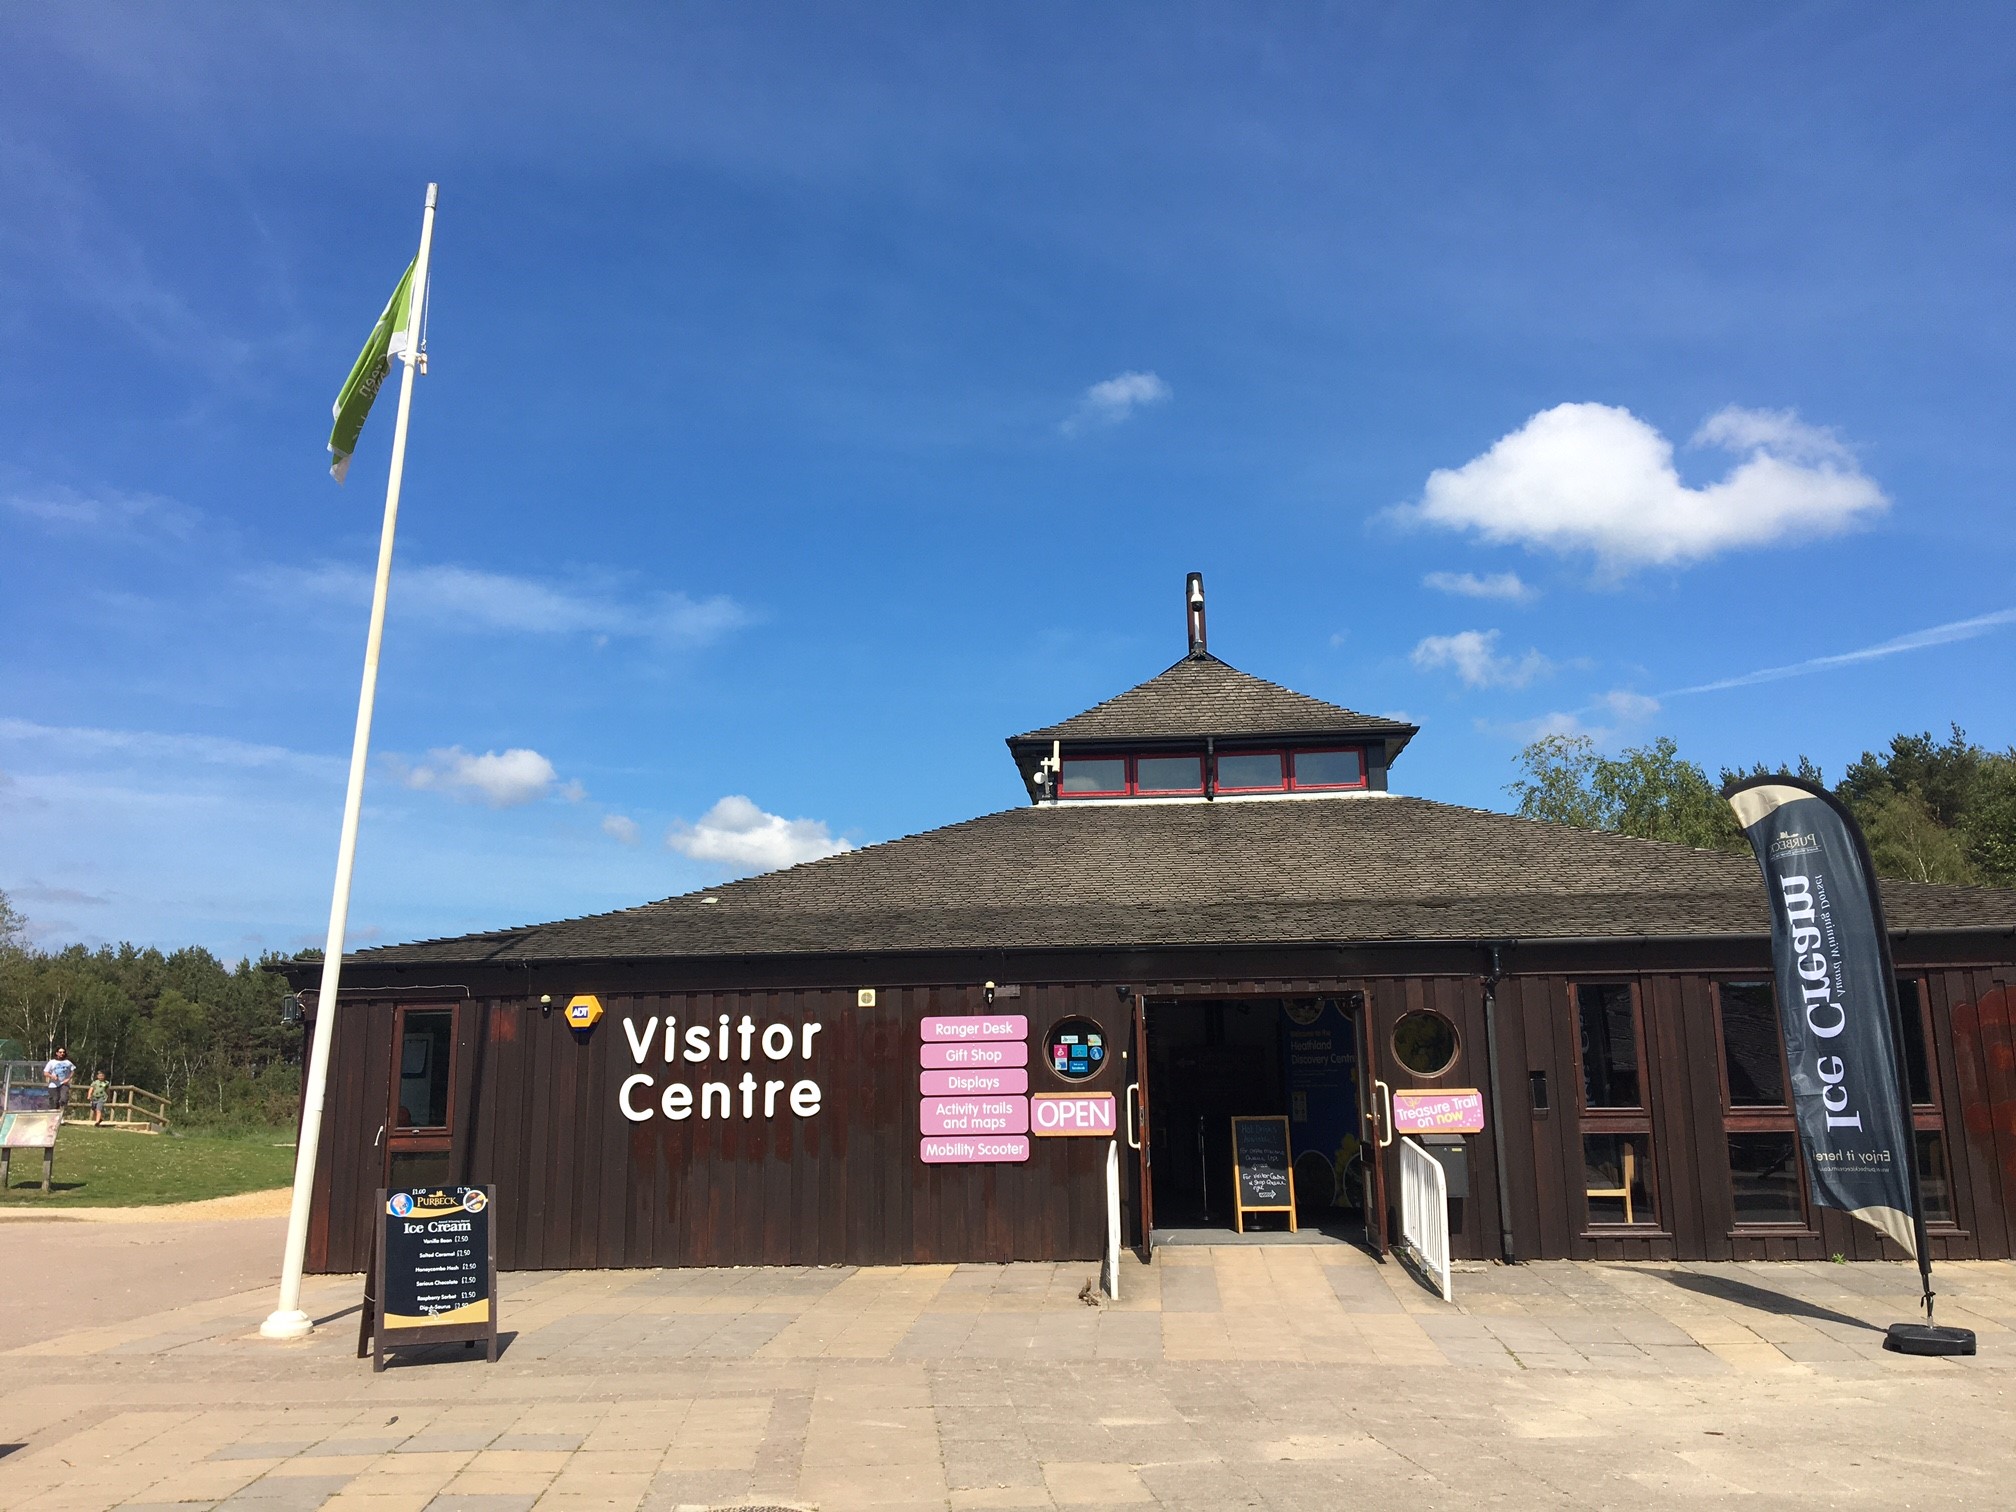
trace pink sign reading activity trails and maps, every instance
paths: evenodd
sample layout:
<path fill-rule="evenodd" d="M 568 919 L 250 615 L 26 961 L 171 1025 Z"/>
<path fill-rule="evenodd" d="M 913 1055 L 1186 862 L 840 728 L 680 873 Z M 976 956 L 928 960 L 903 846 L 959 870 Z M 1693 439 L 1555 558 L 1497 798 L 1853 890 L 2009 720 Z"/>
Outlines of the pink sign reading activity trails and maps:
<path fill-rule="evenodd" d="M 1026 1093 L 1028 1089 L 1028 1076 L 1025 1069 L 927 1069 L 920 1072 L 920 1091 L 926 1097 L 1005 1095 Z"/>
<path fill-rule="evenodd" d="M 1395 1089 L 1392 1094 L 1393 1126 L 1398 1134 L 1439 1133 L 1459 1134 L 1481 1132 L 1485 1126 L 1483 1096 L 1475 1089 L 1417 1090 Z"/>
<path fill-rule="evenodd" d="M 1024 1134 L 1029 1130 L 1028 1098 L 1010 1096 L 990 1098 L 924 1098 L 920 1108 L 921 1131 L 926 1135 L 989 1134 Z"/>
<path fill-rule="evenodd" d="M 1017 1014 L 1000 1015 L 983 1014 L 962 1016 L 931 1016 L 921 1020 L 921 1038 L 927 1043 L 966 1042 L 997 1040 L 1026 1040 L 1028 1035 L 1027 1015 Z"/>
<path fill-rule="evenodd" d="M 925 1068 L 969 1067 L 974 1068 L 1021 1067 L 1028 1063 L 1028 1046 L 1026 1041 L 984 1041 L 972 1043 L 925 1043 L 920 1048 L 920 1064 Z"/>

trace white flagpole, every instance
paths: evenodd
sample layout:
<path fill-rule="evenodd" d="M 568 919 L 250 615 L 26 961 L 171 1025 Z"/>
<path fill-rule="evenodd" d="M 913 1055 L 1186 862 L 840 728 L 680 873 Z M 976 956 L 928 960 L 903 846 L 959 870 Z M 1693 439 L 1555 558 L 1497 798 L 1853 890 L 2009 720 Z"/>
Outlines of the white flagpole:
<path fill-rule="evenodd" d="M 428 185 L 403 358 L 404 362 L 367 641 L 328 928 L 303 1107 L 282 1272 L 276 1309 L 261 1325 L 260 1334 L 271 1339 L 299 1339 L 314 1327 L 299 1302 L 333 1035 L 352 878 L 410 414 L 425 302 L 429 294 L 429 261 L 438 185 Z"/>

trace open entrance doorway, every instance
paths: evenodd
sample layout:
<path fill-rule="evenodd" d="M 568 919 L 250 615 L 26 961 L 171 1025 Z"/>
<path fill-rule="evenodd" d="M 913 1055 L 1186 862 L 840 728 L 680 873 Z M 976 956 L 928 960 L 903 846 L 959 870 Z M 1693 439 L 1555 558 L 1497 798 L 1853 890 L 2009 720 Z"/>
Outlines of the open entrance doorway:
<path fill-rule="evenodd" d="M 1259 1242 L 1275 1234 L 1308 1242 L 1366 1242 L 1365 1212 L 1378 1212 L 1382 1198 L 1367 1189 L 1376 1172 L 1363 1149 L 1370 1089 L 1363 1072 L 1363 994 L 1349 993 L 1318 997 L 1190 999 L 1144 1003 L 1140 1052 L 1153 1106 L 1146 1121 L 1145 1178 L 1150 1187 L 1151 1243 L 1229 1242 L 1237 1229 Z M 1242 1225 L 1235 1209 L 1234 1119 L 1285 1118 L 1295 1215 L 1247 1212 Z"/>

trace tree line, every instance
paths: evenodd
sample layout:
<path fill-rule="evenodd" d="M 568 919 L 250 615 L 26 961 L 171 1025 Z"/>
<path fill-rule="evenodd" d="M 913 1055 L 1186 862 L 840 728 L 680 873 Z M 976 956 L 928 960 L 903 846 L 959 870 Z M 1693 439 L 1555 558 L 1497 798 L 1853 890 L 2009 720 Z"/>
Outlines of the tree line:
<path fill-rule="evenodd" d="M 1998 753 L 1973 743 L 1957 724 L 1943 743 L 1930 733 L 1898 734 L 1881 753 L 1865 751 L 1830 790 L 1847 805 L 1864 831 L 1876 869 L 1883 878 L 1958 885 L 2016 887 L 2016 748 Z M 1711 782 L 1703 767 L 1682 757 L 1669 736 L 1606 758 L 1587 737 L 1552 735 L 1529 744 L 1515 760 L 1521 774 L 1508 788 L 1522 817 L 1742 853 L 1749 849 L 1720 790 L 1727 782 L 1789 770 L 1824 787 L 1823 771 L 1802 754 L 1795 767 L 1722 768 L 1719 782 Z"/>
<path fill-rule="evenodd" d="M 266 1127 L 291 1123 L 297 1114 L 302 1032 L 281 1019 L 287 983 L 267 968 L 283 959 L 274 954 L 228 966 L 200 946 L 164 952 L 130 944 L 41 950 L 27 943 L 24 918 L 0 892 L 0 1039 L 15 1042 L 3 1054 L 41 1062 L 59 1046 L 67 1048 L 83 1082 L 102 1068 L 114 1084 L 129 1083 L 165 1095 L 177 1125 Z"/>

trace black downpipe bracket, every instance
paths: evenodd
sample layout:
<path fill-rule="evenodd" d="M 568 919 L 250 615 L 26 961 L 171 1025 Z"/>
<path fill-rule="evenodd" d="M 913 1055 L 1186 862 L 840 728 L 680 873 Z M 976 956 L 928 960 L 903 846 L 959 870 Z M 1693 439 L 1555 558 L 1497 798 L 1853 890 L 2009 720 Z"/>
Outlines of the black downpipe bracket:
<path fill-rule="evenodd" d="M 1502 973 L 1501 944 L 1492 942 L 1489 946 L 1489 970 L 1483 981 L 1488 1083 L 1490 1096 L 1490 1123 L 1493 1143 L 1495 1180 L 1502 1261 L 1507 1264 L 1518 1264 L 1512 1230 L 1508 1171 L 1504 1127 L 1505 1112 L 1500 1071 L 1500 1052 L 1497 1029 L 1496 992 Z"/>

